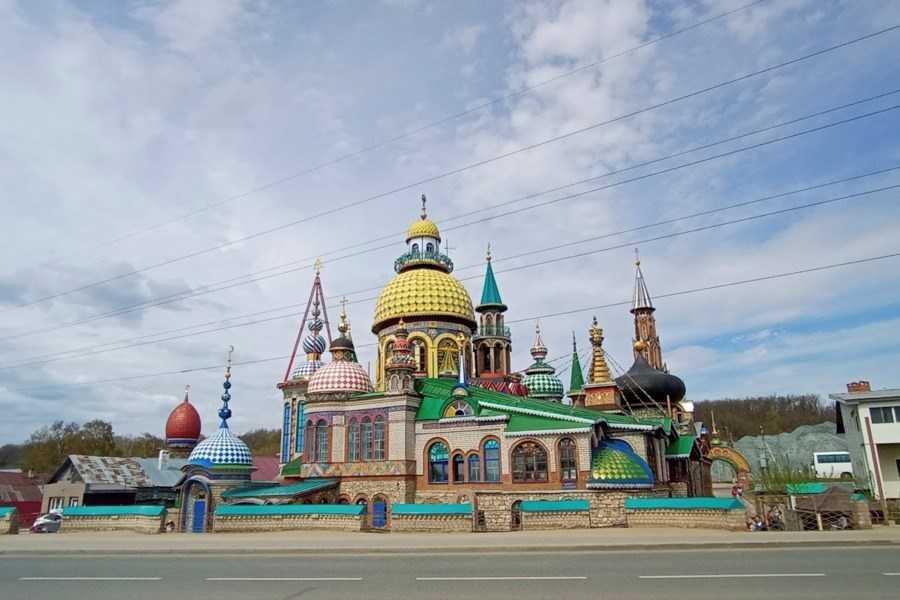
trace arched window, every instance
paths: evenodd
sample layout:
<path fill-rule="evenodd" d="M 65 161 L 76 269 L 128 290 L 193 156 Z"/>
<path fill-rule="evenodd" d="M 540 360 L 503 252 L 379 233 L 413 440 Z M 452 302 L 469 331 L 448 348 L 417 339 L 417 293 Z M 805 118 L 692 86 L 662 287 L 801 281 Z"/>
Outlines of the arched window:
<path fill-rule="evenodd" d="M 351 418 L 348 427 L 348 439 L 347 443 L 348 451 L 348 462 L 355 462 L 359 461 L 359 444 L 360 434 L 359 423 L 355 418 Z"/>
<path fill-rule="evenodd" d="M 502 362 L 501 357 L 502 349 L 499 344 L 493 347 L 494 363 L 494 371 L 502 371 Z"/>
<path fill-rule="evenodd" d="M 454 483 L 463 483 L 465 479 L 465 459 L 461 453 L 458 453 L 453 456 L 453 479 Z"/>
<path fill-rule="evenodd" d="M 420 374 L 426 373 L 426 347 L 424 342 L 420 339 L 412 339 L 410 342 L 412 349 L 412 353 L 416 363 L 416 372 Z"/>
<path fill-rule="evenodd" d="M 476 454 L 471 454 L 468 458 L 468 481 L 472 482 L 476 482 L 480 481 L 481 477 L 480 472 L 480 457 Z"/>
<path fill-rule="evenodd" d="M 433 243 L 430 242 L 426 244 L 426 252 L 430 254 L 433 254 L 435 250 L 435 247 Z"/>
<path fill-rule="evenodd" d="M 494 439 L 489 439 L 483 443 L 484 467 L 484 479 L 488 482 L 499 482 L 501 479 L 500 454 L 500 444 L 498 440 Z"/>
<path fill-rule="evenodd" d="M 305 453 L 305 462 L 313 462 L 315 459 L 316 426 L 312 420 L 308 420 L 306 424 L 306 433 L 305 440 L 306 444 Z"/>
<path fill-rule="evenodd" d="M 439 441 L 433 443 L 429 448 L 428 452 L 429 474 L 429 481 L 432 483 L 447 483 L 448 479 L 448 458 L 449 450 L 446 444 Z"/>
<path fill-rule="evenodd" d="M 538 482 L 547 481 L 547 454 L 543 447 L 534 442 L 522 442 L 513 449 L 512 454 L 512 474 L 514 482 Z"/>
<path fill-rule="evenodd" d="M 488 372 L 492 371 L 491 366 L 490 347 L 486 345 L 481 347 L 480 351 L 482 358 L 482 371 Z"/>
<path fill-rule="evenodd" d="M 324 419 L 320 419 L 316 425 L 316 461 L 321 463 L 326 462 L 330 462 L 329 447 L 329 433 L 328 424 Z"/>
<path fill-rule="evenodd" d="M 448 418 L 468 416 L 473 416 L 474 412 L 470 404 L 462 399 L 456 399 L 456 400 L 448 404 L 444 412 L 443 417 Z"/>
<path fill-rule="evenodd" d="M 383 416 L 379 415 L 374 419 L 374 460 L 385 460 L 385 421 Z"/>
<path fill-rule="evenodd" d="M 440 374 L 455 375 L 459 373 L 458 369 L 459 347 L 453 340 L 445 339 L 440 342 L 437 353 L 438 369 Z"/>
<path fill-rule="evenodd" d="M 364 417 L 362 420 L 361 430 L 362 434 L 362 441 L 361 454 L 362 460 L 367 461 L 372 459 L 373 433 L 372 423 L 369 417 Z"/>
<path fill-rule="evenodd" d="M 412 246 L 412 253 L 415 254 L 419 254 L 419 245 L 418 243 L 414 243 Z"/>
<path fill-rule="evenodd" d="M 560 478 L 563 483 L 569 483 L 576 482 L 578 474 L 577 470 L 576 443 L 570 438 L 563 438 L 559 443 L 559 462 Z"/>

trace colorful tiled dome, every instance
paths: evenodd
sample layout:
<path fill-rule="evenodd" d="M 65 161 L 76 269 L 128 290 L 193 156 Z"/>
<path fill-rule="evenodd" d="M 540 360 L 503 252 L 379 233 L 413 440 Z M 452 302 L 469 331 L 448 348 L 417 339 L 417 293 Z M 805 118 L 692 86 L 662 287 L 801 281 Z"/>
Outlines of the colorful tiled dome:
<path fill-rule="evenodd" d="M 439 230 L 436 224 L 425 216 L 424 216 L 411 224 L 407 232 L 407 241 L 413 238 L 425 236 L 440 239 L 440 235 Z"/>
<path fill-rule="evenodd" d="M 311 377 L 311 376 L 325 365 L 321 360 L 316 359 L 314 360 L 308 360 L 298 363 L 292 374 L 292 379 L 307 378 Z"/>
<path fill-rule="evenodd" d="M 190 454 L 188 463 L 205 467 L 228 466 L 253 466 L 251 451 L 248 446 L 238 437 L 231 432 L 226 426 L 217 430 L 213 435 L 199 443 Z"/>
<path fill-rule="evenodd" d="M 336 360 L 319 369 L 310 379 L 307 393 L 343 392 L 356 393 L 362 393 L 374 391 L 368 375 L 363 367 L 358 363 L 345 360 Z"/>
<path fill-rule="evenodd" d="M 543 396 L 562 398 L 564 391 L 563 385 L 559 378 L 551 373 L 533 373 L 525 376 L 523 383 L 527 387 L 529 396 L 539 398 Z"/>
<path fill-rule="evenodd" d="M 303 350 L 308 354 L 313 353 L 320 354 L 324 353 L 327 347 L 327 342 L 323 336 L 314 333 L 309 335 L 308 335 L 303 339 L 302 346 Z"/>
<path fill-rule="evenodd" d="M 187 390 L 183 401 L 172 410 L 167 420 L 165 430 L 166 446 L 176 450 L 193 448 L 197 443 L 201 430 L 201 420 L 196 408 L 190 403 Z"/>
<path fill-rule="evenodd" d="M 382 326 L 394 319 L 404 318 L 408 321 L 415 317 L 454 317 L 464 322 L 474 329 L 476 325 L 472 302 L 467 290 L 457 279 L 443 270 L 432 268 L 415 268 L 397 274 L 383 289 L 376 305 L 373 332 L 378 332 Z"/>
<path fill-rule="evenodd" d="M 591 475 L 587 487 L 602 488 L 653 487 L 654 477 L 648 464 L 623 440 L 609 439 L 603 439 L 594 452 L 591 465 Z"/>

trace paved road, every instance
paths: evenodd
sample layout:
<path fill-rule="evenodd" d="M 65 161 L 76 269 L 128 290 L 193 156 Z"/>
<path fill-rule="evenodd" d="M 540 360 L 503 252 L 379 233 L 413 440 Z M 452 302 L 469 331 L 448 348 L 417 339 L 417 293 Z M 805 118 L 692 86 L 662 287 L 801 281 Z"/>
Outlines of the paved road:
<path fill-rule="evenodd" d="M 329 598 L 422 599 L 451 598 L 455 600 L 499 598 L 526 600 L 541 598 L 618 600 L 683 597 L 693 600 L 779 598 L 827 600 L 897 599 L 900 595 L 900 555 L 895 548 L 861 548 L 857 547 L 691 551 L 648 551 L 457 554 L 289 556 L 269 555 L 102 556 L 4 557 L 0 561 L 0 595 L 4 600 L 75 599 L 103 600 L 185 598 L 301 600 Z M 228 536 L 221 536 L 223 545 L 228 543 Z"/>

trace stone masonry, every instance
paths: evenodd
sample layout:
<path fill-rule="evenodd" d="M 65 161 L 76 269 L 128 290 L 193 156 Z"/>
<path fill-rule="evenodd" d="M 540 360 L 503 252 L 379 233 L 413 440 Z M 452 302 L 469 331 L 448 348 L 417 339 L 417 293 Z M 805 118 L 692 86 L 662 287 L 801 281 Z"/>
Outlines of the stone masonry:
<path fill-rule="evenodd" d="M 746 530 L 746 514 L 744 509 L 725 510 L 721 509 L 640 509 L 640 510 L 626 510 L 627 526 L 632 527 L 675 527 L 721 529 L 737 531 Z"/>
<path fill-rule="evenodd" d="M 147 534 L 157 534 L 163 532 L 167 517 L 165 512 L 160 516 L 126 515 L 83 516 L 79 515 L 65 516 L 60 532 L 64 533 L 84 531 L 132 531 Z"/>
<path fill-rule="evenodd" d="M 288 515 L 216 516 L 213 529 L 214 533 L 234 532 L 305 530 L 362 531 L 366 524 L 366 515 L 304 514 L 286 514 Z"/>

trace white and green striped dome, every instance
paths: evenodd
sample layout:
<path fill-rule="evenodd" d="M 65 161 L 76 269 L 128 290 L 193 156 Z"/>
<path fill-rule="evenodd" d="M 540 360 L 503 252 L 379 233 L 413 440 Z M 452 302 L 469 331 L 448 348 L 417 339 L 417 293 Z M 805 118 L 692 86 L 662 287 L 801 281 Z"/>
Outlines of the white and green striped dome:
<path fill-rule="evenodd" d="M 560 402 L 564 394 L 563 384 L 555 374 L 555 368 L 544 362 L 547 355 L 547 349 L 543 342 L 539 322 L 536 326 L 536 339 L 530 351 L 535 361 L 529 368 L 524 371 L 525 375 L 523 382 L 527 388 L 529 397 Z"/>

